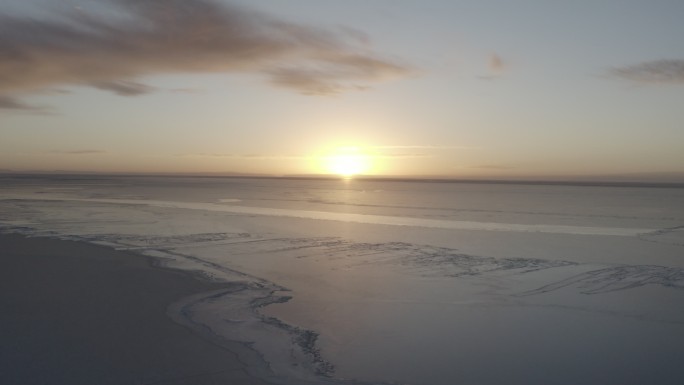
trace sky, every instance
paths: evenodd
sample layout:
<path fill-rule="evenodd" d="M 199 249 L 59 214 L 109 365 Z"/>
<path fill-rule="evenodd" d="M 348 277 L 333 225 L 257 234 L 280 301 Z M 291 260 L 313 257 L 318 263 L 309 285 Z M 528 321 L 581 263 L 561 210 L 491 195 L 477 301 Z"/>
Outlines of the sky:
<path fill-rule="evenodd" d="M 684 7 L 682 0 L 520 1 L 392 0 L 3 0 L 0 4 L 0 170 L 156 173 L 224 173 L 281 175 L 344 174 L 463 178 L 588 178 L 630 175 L 636 178 L 684 180 Z"/>

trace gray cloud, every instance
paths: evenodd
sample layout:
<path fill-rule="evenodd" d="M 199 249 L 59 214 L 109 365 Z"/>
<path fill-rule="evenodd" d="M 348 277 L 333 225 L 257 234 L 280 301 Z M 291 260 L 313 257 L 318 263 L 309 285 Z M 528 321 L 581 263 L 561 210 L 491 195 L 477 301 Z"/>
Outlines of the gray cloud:
<path fill-rule="evenodd" d="M 30 110 L 35 108 L 14 98 L 9 97 L 0 95 L 0 109 L 5 109 L 26 110 Z"/>
<path fill-rule="evenodd" d="M 610 68 L 609 75 L 616 78 L 642 83 L 663 84 L 684 84 L 684 60 L 680 59 L 665 59 L 661 60 L 649 61 L 629 66 Z"/>
<path fill-rule="evenodd" d="M 270 81 L 274 84 L 283 87 L 297 89 L 301 93 L 307 95 L 332 95 L 341 93 L 346 89 L 364 90 L 366 87 L 358 85 L 342 84 L 331 79 L 330 72 L 324 69 L 302 68 L 278 68 L 269 71 L 270 77 Z"/>
<path fill-rule="evenodd" d="M 311 95 L 323 95 L 336 94 L 341 91 L 341 87 L 334 82 L 328 80 L 328 74 L 324 71 L 314 69 L 298 68 L 277 68 L 270 71 L 270 79 L 272 83 L 284 87 L 298 89 L 301 93 Z"/>
<path fill-rule="evenodd" d="M 115 93 L 121 96 L 135 96 L 140 95 L 151 92 L 155 89 L 150 86 L 140 83 L 132 81 L 106 81 L 104 82 L 98 82 L 92 83 L 93 87 Z"/>
<path fill-rule="evenodd" d="M 28 104 L 17 99 L 9 96 L 4 95 L 0 95 L 0 111 L 9 111 L 22 112 L 41 115 L 47 115 L 51 114 L 50 110 L 45 107 Z"/>
<path fill-rule="evenodd" d="M 376 82 L 395 77 L 407 76 L 411 71 L 408 67 L 380 56 L 369 49 L 363 33 L 348 29 L 327 29 L 287 22 L 266 14 L 208 0 L 100 0 L 101 5 L 118 7 L 126 17 L 106 18 L 79 10 L 64 11 L 61 20 L 38 20 L 0 14 L 0 95 L 4 95 L 4 105 L 10 105 L 9 95 L 18 92 L 33 91 L 61 85 L 89 85 L 127 96 L 140 95 L 154 89 L 132 80 L 149 75 L 180 73 L 244 73 L 261 75 L 276 86 L 288 88 L 304 94 L 328 95 L 355 89 L 363 89 Z"/>

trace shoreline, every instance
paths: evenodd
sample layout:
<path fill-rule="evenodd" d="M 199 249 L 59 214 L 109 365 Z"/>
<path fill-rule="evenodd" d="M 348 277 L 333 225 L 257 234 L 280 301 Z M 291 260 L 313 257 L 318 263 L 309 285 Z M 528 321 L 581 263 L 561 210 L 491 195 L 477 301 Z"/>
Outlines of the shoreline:
<path fill-rule="evenodd" d="M 143 384 L 210 384 L 231 383 L 269 385 L 288 382 L 269 373 L 270 367 L 255 350 L 243 343 L 216 336 L 212 330 L 201 324 L 192 325 L 192 318 L 180 312 L 183 308 L 214 296 L 230 294 L 244 289 L 242 283 L 212 282 L 193 272 L 165 266 L 155 257 L 118 250 L 92 243 L 7 233 L 0 233 L 0 303 L 3 309 L 1 315 L 0 382 L 30 384 L 58 383 Z"/>

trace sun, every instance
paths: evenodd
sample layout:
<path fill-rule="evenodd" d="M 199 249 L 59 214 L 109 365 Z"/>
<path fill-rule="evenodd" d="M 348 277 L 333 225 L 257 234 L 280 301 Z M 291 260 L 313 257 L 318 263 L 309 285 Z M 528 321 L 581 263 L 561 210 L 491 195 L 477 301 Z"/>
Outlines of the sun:
<path fill-rule="evenodd" d="M 371 156 L 362 152 L 358 147 L 339 147 L 331 154 L 323 158 L 323 168 L 329 173 L 339 175 L 346 178 L 350 178 L 356 175 L 365 173 L 371 168 L 372 164 Z"/>
<path fill-rule="evenodd" d="M 366 167 L 365 164 L 365 159 L 357 155 L 345 154 L 341 155 L 336 155 L 329 158 L 329 172 L 349 177 L 360 173 L 364 171 Z"/>

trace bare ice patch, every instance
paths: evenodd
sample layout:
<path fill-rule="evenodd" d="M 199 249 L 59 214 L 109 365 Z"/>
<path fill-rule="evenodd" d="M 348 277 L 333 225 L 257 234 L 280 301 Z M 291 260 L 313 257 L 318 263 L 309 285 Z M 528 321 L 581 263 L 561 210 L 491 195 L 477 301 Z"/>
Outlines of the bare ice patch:
<path fill-rule="evenodd" d="M 46 197 L 39 200 L 76 201 L 125 205 L 141 205 L 165 208 L 171 208 L 253 215 L 300 218 L 308 219 L 397 226 L 407 226 L 445 229 L 513 232 L 529 232 L 582 235 L 633 237 L 646 233 L 657 231 L 656 229 L 579 226 L 563 225 L 504 223 L 446 220 L 393 216 L 332 212 L 256 207 L 192 202 L 122 199 L 98 199 L 58 198 Z M 24 197 L 12 197 L 8 199 L 28 199 Z M 28 198 L 34 200 L 37 198 Z"/>

